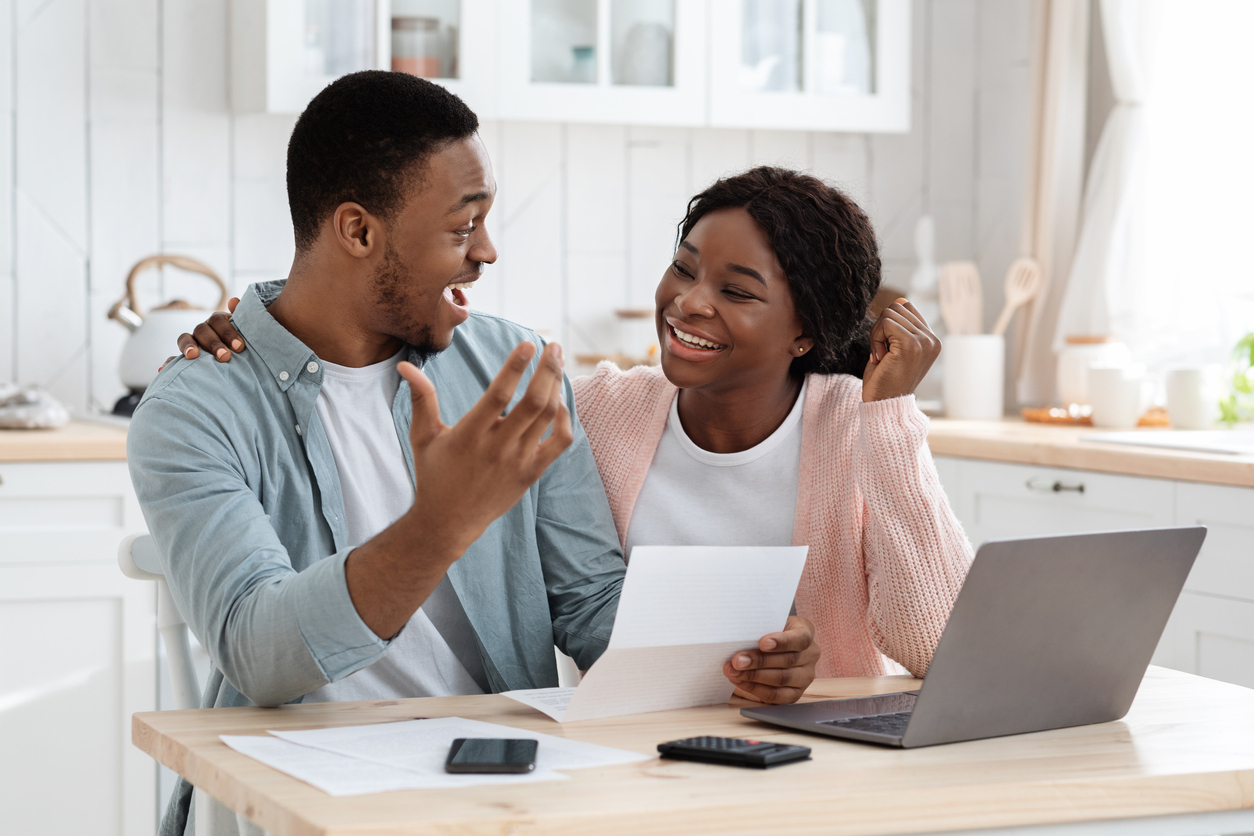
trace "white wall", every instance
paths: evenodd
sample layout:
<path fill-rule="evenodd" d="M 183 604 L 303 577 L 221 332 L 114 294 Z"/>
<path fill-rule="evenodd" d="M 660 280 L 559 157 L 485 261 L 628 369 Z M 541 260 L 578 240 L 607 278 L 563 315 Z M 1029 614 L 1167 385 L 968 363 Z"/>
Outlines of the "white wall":
<path fill-rule="evenodd" d="M 234 288 L 286 274 L 293 250 L 283 182 L 285 145 L 294 117 L 231 115 L 227 79 L 227 0 L 0 0 L 0 378 L 45 385 L 74 408 L 108 407 L 123 391 L 114 369 L 125 331 L 104 314 L 121 293 L 126 272 L 141 256 L 160 251 L 188 254 L 210 263 Z M 905 136 L 493 122 L 482 126 L 501 189 L 489 226 L 502 256 L 472 293 L 471 304 L 550 332 L 566 343 L 568 353 L 616 350 L 613 308 L 648 305 L 673 245 L 674 228 L 688 197 L 719 174 L 766 161 L 802 167 L 842 184 L 868 208 L 877 225 L 889 284 L 904 288 L 913 265 L 913 226 L 921 213 L 935 214 L 940 259 L 974 258 L 985 275 L 987 318 L 991 321 L 1001 304 L 1000 279 L 1017 250 L 1028 127 L 1029 0 L 914 0 L 913 130 Z M 179 296 L 203 303 L 214 301 L 207 282 L 172 272 L 143 281 L 145 305 Z"/>

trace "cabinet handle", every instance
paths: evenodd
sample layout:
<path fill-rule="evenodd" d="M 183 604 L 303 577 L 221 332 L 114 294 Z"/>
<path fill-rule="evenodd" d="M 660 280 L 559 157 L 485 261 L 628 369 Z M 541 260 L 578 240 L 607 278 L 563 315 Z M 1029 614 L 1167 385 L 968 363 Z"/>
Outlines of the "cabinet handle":
<path fill-rule="evenodd" d="M 1057 493 L 1062 492 L 1074 492 L 1082 494 L 1085 492 L 1085 488 L 1084 483 L 1067 484 L 1059 480 L 1050 480 L 1037 477 L 1032 477 L 1027 480 L 1026 485 L 1028 489 L 1036 491 Z"/>

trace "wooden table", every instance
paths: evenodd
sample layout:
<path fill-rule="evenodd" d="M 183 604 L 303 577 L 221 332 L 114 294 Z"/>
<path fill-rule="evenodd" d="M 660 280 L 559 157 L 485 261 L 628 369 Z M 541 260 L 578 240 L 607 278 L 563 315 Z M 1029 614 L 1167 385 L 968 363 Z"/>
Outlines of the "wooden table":
<path fill-rule="evenodd" d="M 912 750 L 900 750 L 785 732 L 740 717 L 737 706 L 714 706 L 560 725 L 524 706 L 497 695 L 449 698 L 143 713 L 134 716 L 133 743 L 276 836 L 324 834 L 658 834 L 671 833 L 767 834 L 790 833 L 865 834 L 930 833 L 1011 828 L 1020 833 L 1096 832 L 1070 823 L 1152 817 L 1132 822 L 1109 821 L 1100 832 L 1183 835 L 1254 830 L 1254 691 L 1161 668 L 1151 668 L 1128 717 L 1114 723 Z M 451 791 L 404 791 L 336 799 L 225 747 L 218 735 L 384 722 L 437 716 L 462 716 L 648 753 L 661 741 L 701 734 L 757 737 L 812 746 L 813 761 L 761 771 L 661 760 L 571 772 L 572 781 L 503 787 L 484 786 Z M 910 677 L 817 680 L 807 698 L 862 696 L 916 687 Z"/>

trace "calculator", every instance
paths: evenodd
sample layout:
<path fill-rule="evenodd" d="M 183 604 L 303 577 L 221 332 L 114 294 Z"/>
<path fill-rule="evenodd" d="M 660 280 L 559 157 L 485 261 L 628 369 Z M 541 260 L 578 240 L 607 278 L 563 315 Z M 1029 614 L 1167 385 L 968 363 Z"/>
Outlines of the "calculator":
<path fill-rule="evenodd" d="M 705 736 L 660 743 L 657 747 L 660 757 L 763 769 L 778 765 L 810 759 L 811 748 L 750 739 Z"/>

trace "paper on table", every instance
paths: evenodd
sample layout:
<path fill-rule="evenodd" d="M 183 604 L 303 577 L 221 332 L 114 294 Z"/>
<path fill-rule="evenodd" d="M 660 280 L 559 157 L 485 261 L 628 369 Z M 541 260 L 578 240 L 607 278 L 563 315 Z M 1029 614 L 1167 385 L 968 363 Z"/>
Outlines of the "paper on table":
<path fill-rule="evenodd" d="M 608 650 L 589 670 L 577 689 L 557 688 L 508 691 L 503 694 L 543 712 L 559 723 L 725 702 L 734 689 L 721 670 L 734 651 L 754 647 L 763 635 L 783 629 L 806 560 L 807 547 L 710 547 L 644 546 L 633 549 Z"/>
<path fill-rule="evenodd" d="M 620 764 L 646 760 L 652 756 L 553 736 L 512 727 L 455 717 L 359 726 L 341 727 L 296 731 L 269 730 L 270 734 L 289 742 L 388 767 L 453 782 L 448 786 L 465 786 L 459 779 L 470 778 L 476 783 L 515 783 L 519 775 L 450 775 L 444 771 L 445 760 L 453 739 L 463 737 L 529 739 L 538 741 L 535 775 L 548 775 L 547 780 L 563 778 L 555 771 Z"/>
<path fill-rule="evenodd" d="M 468 786 L 489 782 L 472 780 L 479 777 L 491 778 L 496 776 L 442 776 L 435 778 L 294 743 L 271 736 L 234 736 L 222 735 L 221 740 L 230 748 L 308 784 L 332 796 L 348 796 L 399 790 Z M 528 780 L 562 780 L 566 777 L 558 773 L 548 773 L 537 779 L 534 775 L 516 776 Z"/>

